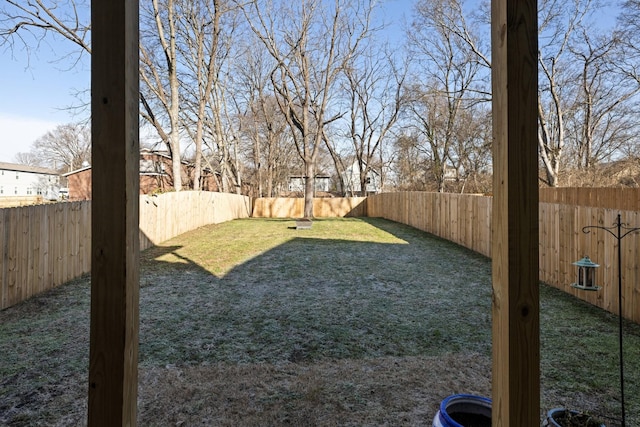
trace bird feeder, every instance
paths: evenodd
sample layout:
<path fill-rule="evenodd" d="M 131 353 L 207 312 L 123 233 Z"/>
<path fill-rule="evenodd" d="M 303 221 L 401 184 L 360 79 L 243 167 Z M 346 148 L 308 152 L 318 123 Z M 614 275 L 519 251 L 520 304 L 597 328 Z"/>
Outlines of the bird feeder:
<path fill-rule="evenodd" d="M 602 287 L 595 285 L 595 270 L 599 265 L 591 261 L 589 257 L 586 256 L 580 260 L 573 263 L 573 265 L 577 266 L 577 282 L 571 284 L 572 287 L 577 288 L 582 290 L 597 291 Z"/>

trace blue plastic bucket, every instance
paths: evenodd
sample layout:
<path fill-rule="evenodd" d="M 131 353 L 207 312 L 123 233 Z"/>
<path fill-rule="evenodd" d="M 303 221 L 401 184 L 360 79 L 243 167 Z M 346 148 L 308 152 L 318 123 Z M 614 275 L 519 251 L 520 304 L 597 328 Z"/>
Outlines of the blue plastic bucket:
<path fill-rule="evenodd" d="M 459 394 L 446 397 L 440 404 L 440 408 L 433 421 L 433 427 L 467 427 L 471 426 L 476 427 L 491 427 L 491 399 L 484 397 L 472 395 Z"/>

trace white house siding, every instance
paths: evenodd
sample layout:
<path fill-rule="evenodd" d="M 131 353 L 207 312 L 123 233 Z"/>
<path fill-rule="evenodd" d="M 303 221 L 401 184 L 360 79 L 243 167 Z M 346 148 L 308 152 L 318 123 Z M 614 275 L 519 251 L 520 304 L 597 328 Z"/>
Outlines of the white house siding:
<path fill-rule="evenodd" d="M 351 166 L 346 169 L 342 176 L 345 188 L 345 193 L 358 193 L 361 191 L 360 182 L 360 174 L 358 164 L 354 162 Z M 380 192 L 381 184 L 379 174 L 372 170 L 369 170 L 367 174 L 366 191 L 368 193 L 376 193 Z"/>
<path fill-rule="evenodd" d="M 60 178 L 57 172 L 43 168 L 33 167 L 8 163 L 0 163 L 0 197 L 32 197 L 41 196 L 47 198 L 53 198 L 57 197 L 59 186 Z"/>

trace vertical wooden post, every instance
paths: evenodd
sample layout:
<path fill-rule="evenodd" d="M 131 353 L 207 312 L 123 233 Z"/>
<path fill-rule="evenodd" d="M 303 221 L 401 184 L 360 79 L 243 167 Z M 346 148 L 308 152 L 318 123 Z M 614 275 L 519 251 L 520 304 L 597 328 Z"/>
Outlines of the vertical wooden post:
<path fill-rule="evenodd" d="M 136 425 L 138 337 L 139 259 L 139 148 L 138 107 L 139 91 L 138 68 L 138 0 L 93 0 L 91 11 L 92 28 L 91 91 L 92 125 L 92 253 L 90 351 L 88 426 L 111 426 Z"/>
<path fill-rule="evenodd" d="M 537 111 L 537 0 L 492 0 L 492 46 L 493 140 L 494 193 L 492 227 L 493 291 L 493 341 L 492 426 L 538 427 L 540 423 L 539 336 L 538 225 Z"/>

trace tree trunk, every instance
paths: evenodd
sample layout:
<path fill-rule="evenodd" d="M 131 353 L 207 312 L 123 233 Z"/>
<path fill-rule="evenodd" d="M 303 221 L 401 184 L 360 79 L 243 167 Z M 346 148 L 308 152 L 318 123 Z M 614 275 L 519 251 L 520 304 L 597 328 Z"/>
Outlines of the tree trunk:
<path fill-rule="evenodd" d="M 315 184 L 315 168 L 313 162 L 309 161 L 310 162 L 306 162 L 305 168 L 306 176 L 305 182 L 304 211 L 304 218 L 313 218 L 313 203 Z"/>

